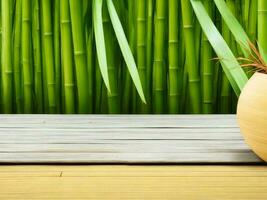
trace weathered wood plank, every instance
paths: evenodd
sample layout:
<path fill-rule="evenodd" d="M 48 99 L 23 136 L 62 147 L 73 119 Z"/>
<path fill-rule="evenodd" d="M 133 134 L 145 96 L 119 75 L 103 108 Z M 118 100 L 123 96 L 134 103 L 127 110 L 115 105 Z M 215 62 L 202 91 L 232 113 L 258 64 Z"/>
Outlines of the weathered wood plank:
<path fill-rule="evenodd" d="M 0 127 L 6 128 L 19 127 L 40 127 L 40 125 L 44 128 L 52 127 L 55 128 L 122 128 L 137 128 L 152 127 L 159 128 L 164 127 L 173 128 L 177 127 L 178 128 L 201 128 L 205 127 L 222 128 L 226 128 L 237 127 L 235 116 L 229 115 L 222 116 L 218 115 L 210 116 L 212 115 L 197 115 L 193 116 L 191 115 L 187 116 L 183 115 L 140 115 L 116 115 L 112 116 L 98 115 L 87 115 L 83 116 L 71 115 L 16 115 L 0 115 Z"/>
<path fill-rule="evenodd" d="M 61 144 L 53 143 L 49 144 L 35 143 L 30 144 L 26 143 L 22 144 L 0 144 L 0 153 L 19 153 L 21 152 L 44 153 L 48 152 L 53 153 L 61 152 L 62 153 L 101 153 L 105 152 L 112 153 L 121 153 L 125 152 L 134 153 L 140 153 L 144 152 L 151 153 L 177 153 L 190 152 L 194 153 L 211 152 L 250 152 L 246 145 L 240 142 L 234 142 L 228 141 L 223 144 L 217 141 L 213 142 L 203 142 L 187 141 L 183 142 L 179 141 L 175 142 L 163 141 L 165 142 L 161 142 L 145 143 L 146 142 L 138 143 L 127 143 L 123 144 L 117 143 L 103 143 L 95 144 L 97 143 L 85 144 L 67 143 Z"/>
<path fill-rule="evenodd" d="M 243 140 L 234 115 L 137 115 L 115 115 L 111 116 L 101 115 L 0 115 L 0 163 L 200 163 L 259 163 L 262 161 L 256 156 L 255 156 Z"/>

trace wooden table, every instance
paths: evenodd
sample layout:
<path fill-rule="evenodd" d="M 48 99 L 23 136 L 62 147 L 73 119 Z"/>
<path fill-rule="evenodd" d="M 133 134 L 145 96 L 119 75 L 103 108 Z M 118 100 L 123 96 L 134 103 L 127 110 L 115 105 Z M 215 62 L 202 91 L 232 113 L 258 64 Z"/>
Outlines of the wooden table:
<path fill-rule="evenodd" d="M 120 115 L 116 116 L 92 115 L 1 115 L 0 119 L 0 170 L 0 199 L 140 199 L 183 199 L 187 200 L 196 199 L 211 200 L 224 199 L 254 199 L 267 199 L 267 167 L 249 148 L 244 142 L 239 129 L 234 115 L 166 115 L 162 116 L 152 115 Z"/>

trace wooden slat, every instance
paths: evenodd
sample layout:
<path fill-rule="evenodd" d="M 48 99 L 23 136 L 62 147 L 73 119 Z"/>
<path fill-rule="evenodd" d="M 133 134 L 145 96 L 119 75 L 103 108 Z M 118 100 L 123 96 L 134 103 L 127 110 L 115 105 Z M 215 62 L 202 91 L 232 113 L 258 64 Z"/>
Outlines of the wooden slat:
<path fill-rule="evenodd" d="M 0 199 L 10 200 L 31 199 L 64 200 L 73 199 L 77 200 L 88 199 L 110 200 L 125 199 L 163 199 L 174 200 L 179 199 L 194 200 L 199 199 L 212 200 L 216 199 L 223 200 L 260 200 L 267 199 L 267 166 L 187 166 L 180 165 L 176 166 L 124 166 L 110 165 L 68 166 L 35 166 L 28 165 L 26 166 L 0 166 Z"/>
<path fill-rule="evenodd" d="M 112 116 L 98 115 L 87 115 L 85 116 L 75 115 L 16 115 L 2 115 L 0 118 L 0 127 L 5 127 L 9 128 L 16 127 L 40 127 L 40 125 L 44 128 L 52 127 L 55 128 L 113 128 L 139 128 L 152 127 L 159 128 L 163 127 L 174 128 L 201 128 L 205 127 L 222 128 L 237 127 L 235 116 L 231 115 L 197 115 L 193 116 L 189 115 L 188 116 L 184 115 L 116 115 Z"/>
<path fill-rule="evenodd" d="M 155 164 L 164 163 L 225 163 L 256 163 L 260 160 L 251 152 L 238 153 L 232 152 L 225 153 L 215 152 L 216 153 L 210 152 L 192 152 L 188 153 L 184 152 L 180 153 L 176 152 L 174 153 L 1 153 L 0 156 L 2 162 L 7 163 L 12 163 L 16 164 L 23 163 L 64 163 L 68 164 L 77 163 L 91 163 L 96 164 L 107 163 L 111 164 L 115 163 L 120 164 L 131 164 L 141 164 L 139 163 L 147 164 L 151 163 Z"/>
<path fill-rule="evenodd" d="M 111 116 L 101 115 L 0 115 L 0 163 L 200 163 L 258 163 L 263 162 L 256 156 L 255 156 L 243 140 L 234 115 L 137 115 L 115 115 Z"/>
<path fill-rule="evenodd" d="M 87 141 L 92 139 L 99 140 L 99 139 L 104 140 L 114 139 L 127 140 L 141 139 L 145 140 L 155 140 L 159 139 L 163 140 L 167 140 L 171 138 L 171 140 L 179 139 L 180 140 L 202 140 L 206 139 L 213 140 L 223 139 L 234 140 L 238 140 L 242 139 L 240 132 L 238 128 L 203 128 L 199 129 L 179 128 L 180 129 L 172 128 L 152 128 L 134 129 L 136 128 L 128 129 L 127 128 L 121 129 L 114 128 L 106 129 L 58 129 L 49 128 L 45 129 L 31 128 L 0 128 L 0 138 L 1 136 L 0 144 L 4 142 L 6 144 L 7 140 L 11 140 L 14 142 L 20 140 L 32 140 L 40 138 L 50 139 L 61 138 L 64 136 L 64 139 L 81 139 Z"/>

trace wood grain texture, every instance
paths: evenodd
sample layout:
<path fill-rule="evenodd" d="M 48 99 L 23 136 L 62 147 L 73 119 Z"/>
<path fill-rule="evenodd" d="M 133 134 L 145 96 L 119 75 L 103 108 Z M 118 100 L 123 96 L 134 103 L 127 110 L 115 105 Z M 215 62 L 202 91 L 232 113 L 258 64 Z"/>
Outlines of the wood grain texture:
<path fill-rule="evenodd" d="M 239 129 L 234 115 L 125 115 L 115 115 L 111 116 L 103 115 L 0 115 L 0 163 L 109 163 L 199 163 L 261 163 L 262 161 L 256 156 L 252 152 L 244 142 Z"/>
<path fill-rule="evenodd" d="M 267 89 L 267 74 L 259 73 L 255 73 L 243 89 L 238 102 L 237 114 L 240 127 L 246 141 L 257 155 L 267 162 L 267 108 L 267 100 L 266 102 L 267 95 L 266 91 Z"/>
<path fill-rule="evenodd" d="M 35 199 L 49 199 L 53 200 L 68 199 L 82 200 L 89 199 L 109 200 L 126 199 L 156 199 L 174 200 L 178 199 L 195 200 L 203 199 L 204 200 L 260 200 L 267 199 L 267 166 L 196 166 L 185 166 L 181 165 L 175 166 L 153 166 L 149 165 L 145 166 L 134 166 L 114 165 L 110 166 L 106 165 L 72 166 L 46 166 L 28 165 L 26 166 L 0 166 L 0 199 L 6 200 Z"/>

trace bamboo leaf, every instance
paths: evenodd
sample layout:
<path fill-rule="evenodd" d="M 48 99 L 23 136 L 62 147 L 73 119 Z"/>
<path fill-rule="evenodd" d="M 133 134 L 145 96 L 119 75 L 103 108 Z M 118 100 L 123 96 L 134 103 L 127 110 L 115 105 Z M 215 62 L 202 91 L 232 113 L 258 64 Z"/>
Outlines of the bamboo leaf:
<path fill-rule="evenodd" d="M 105 44 L 104 34 L 103 27 L 102 14 L 102 10 L 103 0 L 93 0 L 93 21 L 95 34 L 96 46 L 97 55 L 100 69 L 103 79 L 108 91 L 111 92 L 110 89 L 109 79 L 108 75 L 107 58 Z"/>
<path fill-rule="evenodd" d="M 205 34 L 214 50 L 219 58 L 222 65 L 223 69 L 229 80 L 237 96 L 239 96 L 242 90 L 248 79 L 245 73 L 239 64 L 235 57 L 215 26 L 207 13 L 201 1 L 197 0 L 190 0 L 194 11 L 201 26 Z"/>
<path fill-rule="evenodd" d="M 113 3 L 112 0 L 107 0 L 107 4 L 110 16 L 110 17 L 115 33 L 120 47 L 125 61 L 129 71 L 134 83 L 140 97 L 143 102 L 146 103 L 146 102 L 140 79 L 136 65 L 135 61 L 129 46 L 122 26 L 120 21 Z"/>
<path fill-rule="evenodd" d="M 236 18 L 232 13 L 226 4 L 224 0 L 214 0 L 215 4 L 221 15 L 227 26 L 234 36 L 236 40 L 240 45 L 242 51 L 246 58 L 247 57 L 248 57 L 250 52 L 250 48 L 249 43 L 250 40 L 243 28 Z"/>

